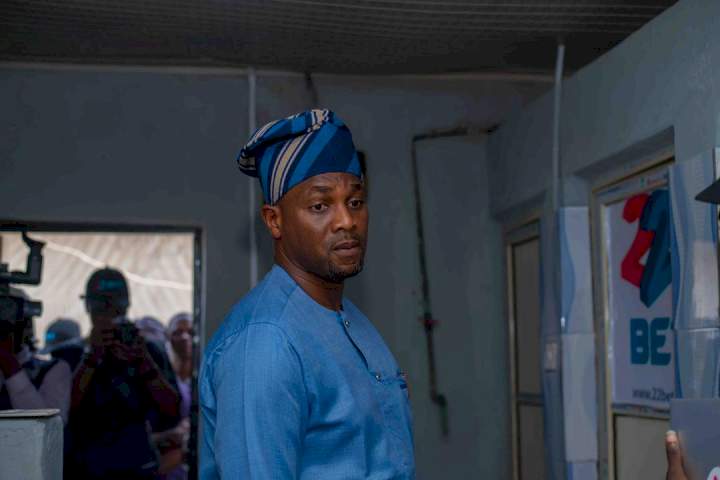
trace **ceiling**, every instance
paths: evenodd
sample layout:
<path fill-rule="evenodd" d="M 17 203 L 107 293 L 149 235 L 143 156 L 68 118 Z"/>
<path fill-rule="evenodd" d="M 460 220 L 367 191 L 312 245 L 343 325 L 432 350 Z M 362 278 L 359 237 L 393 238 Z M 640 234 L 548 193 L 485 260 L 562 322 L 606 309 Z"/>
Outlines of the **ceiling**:
<path fill-rule="evenodd" d="M 604 53 L 672 4 L 675 0 L 253 0 L 4 0 L 0 4 L 0 59 L 14 61 L 48 61 L 84 63 L 221 66 L 252 66 L 295 71 L 353 74 L 420 74 L 470 72 L 547 73 L 553 70 L 557 41 L 561 37 L 566 45 L 566 67 L 573 71 Z"/>

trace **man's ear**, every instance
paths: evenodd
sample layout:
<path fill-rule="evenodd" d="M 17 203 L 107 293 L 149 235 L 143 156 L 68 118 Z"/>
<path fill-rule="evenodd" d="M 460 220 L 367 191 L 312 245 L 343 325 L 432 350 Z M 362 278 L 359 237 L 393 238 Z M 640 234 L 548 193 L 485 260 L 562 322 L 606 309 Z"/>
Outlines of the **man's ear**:
<path fill-rule="evenodd" d="M 282 221 L 280 209 L 278 206 L 273 206 L 265 204 L 261 210 L 261 215 L 266 226 L 273 239 L 277 240 L 281 238 L 281 229 Z"/>

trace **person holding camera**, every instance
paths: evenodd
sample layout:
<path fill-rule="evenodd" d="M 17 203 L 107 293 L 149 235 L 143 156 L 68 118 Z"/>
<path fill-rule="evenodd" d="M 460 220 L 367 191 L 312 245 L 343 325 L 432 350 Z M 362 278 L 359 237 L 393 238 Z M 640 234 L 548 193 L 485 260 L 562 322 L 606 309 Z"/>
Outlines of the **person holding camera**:
<path fill-rule="evenodd" d="M 66 456 L 65 478 L 104 479 L 154 479 L 158 477 L 159 465 L 157 452 L 150 437 L 150 432 L 173 428 L 180 420 L 179 409 L 180 399 L 172 380 L 172 370 L 166 357 L 158 346 L 143 339 L 138 330 L 125 316 L 129 305 L 129 294 L 125 277 L 117 270 L 105 268 L 93 273 L 88 281 L 84 300 L 93 325 L 86 353 L 74 376 Z"/>
<path fill-rule="evenodd" d="M 55 359 L 48 361 L 36 357 L 31 348 L 31 343 L 26 341 L 28 331 L 32 332 L 32 318 L 26 318 L 20 322 L 8 322 L 0 320 L 0 410 L 19 409 L 47 409 L 54 408 L 59 410 L 64 422 L 67 422 L 72 376 L 70 366 L 63 360 Z M 12 288 L 16 297 L 25 297 L 24 292 Z"/>

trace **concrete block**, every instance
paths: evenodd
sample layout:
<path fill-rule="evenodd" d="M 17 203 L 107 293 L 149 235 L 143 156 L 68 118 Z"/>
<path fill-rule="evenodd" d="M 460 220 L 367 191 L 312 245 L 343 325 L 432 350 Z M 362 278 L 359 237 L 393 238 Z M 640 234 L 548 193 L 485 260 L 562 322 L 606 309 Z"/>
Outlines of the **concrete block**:
<path fill-rule="evenodd" d="M 58 410 L 13 410 L 0 412 L 0 479 L 45 480 L 62 480 L 63 460 L 63 423 Z"/>
<path fill-rule="evenodd" d="M 565 207 L 558 212 L 558 231 L 561 279 L 561 315 L 560 322 L 563 333 L 593 333 L 593 303 L 589 215 L 587 207 Z"/>
<path fill-rule="evenodd" d="M 716 397 L 718 392 L 718 377 L 720 373 L 719 357 L 720 343 L 720 329 L 716 328 L 703 328 L 705 329 L 679 330 L 675 332 L 676 350 L 676 397 L 694 399 Z"/>
<path fill-rule="evenodd" d="M 569 462 L 566 467 L 567 475 L 567 480 L 597 480 L 597 466 L 596 462 L 593 461 L 589 462 Z"/>
<path fill-rule="evenodd" d="M 563 375 L 563 401 L 566 462 L 593 462 L 597 461 L 597 407 L 595 379 L 595 340 L 593 334 L 562 335 Z"/>

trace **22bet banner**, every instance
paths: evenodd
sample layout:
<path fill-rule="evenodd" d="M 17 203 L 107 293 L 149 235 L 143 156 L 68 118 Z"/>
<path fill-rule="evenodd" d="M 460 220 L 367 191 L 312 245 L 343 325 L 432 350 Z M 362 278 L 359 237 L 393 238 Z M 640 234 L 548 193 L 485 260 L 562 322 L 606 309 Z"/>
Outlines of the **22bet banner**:
<path fill-rule="evenodd" d="M 608 281 L 610 333 L 608 340 L 609 359 L 611 370 L 613 403 L 666 408 L 674 394 L 674 341 L 672 328 L 672 285 L 670 239 L 670 201 L 667 189 L 662 188 L 650 192 L 637 194 L 619 202 L 608 205 L 604 211 L 604 228 L 608 267 Z"/>

